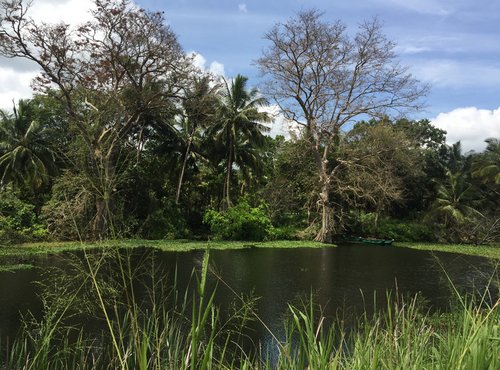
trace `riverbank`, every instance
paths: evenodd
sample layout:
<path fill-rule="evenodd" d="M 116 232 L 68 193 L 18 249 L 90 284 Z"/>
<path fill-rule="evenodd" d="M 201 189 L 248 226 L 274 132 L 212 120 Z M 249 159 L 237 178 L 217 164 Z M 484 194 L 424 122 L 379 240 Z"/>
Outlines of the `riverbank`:
<path fill-rule="evenodd" d="M 119 239 L 121 240 L 110 240 L 98 242 L 77 242 L 73 241 L 65 242 L 39 242 L 18 244 L 10 246 L 0 246 L 0 256 L 8 254 L 40 254 L 62 252 L 92 248 L 113 247 L 152 247 L 167 251 L 182 251 L 203 250 L 207 248 L 223 250 L 225 249 L 264 248 L 291 248 L 336 246 L 312 241 L 296 241 L 284 240 L 260 242 L 246 241 L 201 241 L 184 239 L 170 240 Z"/>
<path fill-rule="evenodd" d="M 433 251 L 447 252 L 486 257 L 496 259 L 500 259 L 500 245 L 477 245 L 455 244 L 422 243 L 400 242 L 395 242 L 393 245 L 396 247 L 402 247 L 422 250 Z"/>
<path fill-rule="evenodd" d="M 261 242 L 241 241 L 207 241 L 185 240 L 157 240 L 128 239 L 124 240 L 112 240 L 100 242 L 46 242 L 28 243 L 9 246 L 0 246 L 0 271 L 21 269 L 30 267 L 30 259 L 37 256 L 53 254 L 76 250 L 112 247 L 124 247 L 128 248 L 143 247 L 151 247 L 166 251 L 181 251 L 204 250 L 208 245 L 211 249 L 224 250 L 254 248 L 300 248 L 311 247 L 315 248 L 330 247 L 335 247 L 335 245 L 327 245 L 312 241 L 293 241 L 285 240 Z M 392 247 L 457 253 L 480 256 L 496 259 L 500 259 L 500 245 L 482 246 L 451 244 L 423 243 L 401 243 L 395 242 Z"/>
<path fill-rule="evenodd" d="M 219 250 L 229 250 L 251 248 L 298 248 L 311 247 L 315 248 L 330 247 L 335 247 L 335 245 L 326 245 L 322 243 L 311 241 L 293 241 L 285 240 L 261 242 L 243 241 L 207 241 L 185 240 L 161 240 L 126 239 L 122 240 L 111 240 L 99 242 L 43 242 L 27 243 L 8 246 L 0 246 L 0 271 L 13 270 L 21 268 L 29 268 L 32 257 L 54 254 L 78 250 L 86 250 L 98 248 L 121 247 L 128 248 L 147 247 L 156 248 L 165 251 L 169 251 L 186 252 L 194 250 L 203 250 L 208 247 Z"/>

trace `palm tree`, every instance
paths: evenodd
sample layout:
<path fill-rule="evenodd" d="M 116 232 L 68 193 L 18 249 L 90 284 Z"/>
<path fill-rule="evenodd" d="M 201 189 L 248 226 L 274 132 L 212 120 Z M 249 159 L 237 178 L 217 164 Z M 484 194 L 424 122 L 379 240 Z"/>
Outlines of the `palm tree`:
<path fill-rule="evenodd" d="M 476 188 L 469 182 L 464 173 L 454 173 L 450 170 L 446 170 L 446 179 L 443 183 L 438 185 L 437 192 L 437 196 L 431 208 L 431 215 L 439 217 L 444 221 L 444 225 L 449 231 L 453 231 L 453 227 L 464 223 L 468 217 L 477 216 L 482 216 L 480 212 L 474 208 L 474 202 L 477 198 Z"/>
<path fill-rule="evenodd" d="M 54 170 L 55 156 L 54 151 L 50 149 L 50 140 L 47 126 L 40 121 L 36 119 L 36 113 L 31 101 L 20 100 L 18 104 L 18 108 L 14 107 L 13 114 L 8 114 L 0 110 L 0 184 L 12 183 L 15 186 L 27 185 L 36 188 L 48 183 L 50 173 Z"/>
<path fill-rule="evenodd" d="M 233 166 L 239 167 L 243 173 L 249 173 L 245 168 L 257 166 L 258 159 L 254 152 L 251 156 L 249 148 L 261 148 L 265 143 L 264 132 L 268 132 L 269 128 L 262 124 L 272 122 L 271 116 L 259 109 L 268 104 L 267 100 L 259 95 L 256 89 L 247 90 L 246 86 L 248 79 L 238 74 L 231 83 L 224 81 L 218 112 L 218 118 L 213 127 L 209 131 L 209 136 L 224 150 L 225 176 L 224 181 L 222 207 L 227 208 L 232 207 L 231 196 L 231 185 Z"/>
<path fill-rule="evenodd" d="M 180 130 L 177 130 L 178 138 L 182 143 L 184 147 L 183 161 L 178 181 L 175 203 L 179 205 L 179 202 L 184 176 L 187 164 L 193 152 L 193 145 L 196 138 L 200 133 L 200 129 L 206 128 L 214 118 L 213 108 L 218 104 L 217 96 L 218 86 L 211 86 L 209 76 L 204 76 L 199 79 L 195 79 L 192 89 L 188 92 L 187 97 L 184 101 L 184 116 L 180 123 Z"/>
<path fill-rule="evenodd" d="M 462 146 L 460 140 L 450 146 L 447 150 L 446 157 L 447 155 L 447 160 L 445 164 L 446 169 L 451 171 L 452 173 L 456 173 L 464 171 L 466 164 L 466 158 L 462 152 Z"/>
<path fill-rule="evenodd" d="M 485 152 L 479 155 L 479 157 L 473 164 L 473 171 L 472 173 L 473 177 L 478 177 L 482 179 L 485 183 L 493 183 L 500 186 L 500 140 L 495 138 L 489 138 L 484 141 L 488 144 L 487 145 Z"/>

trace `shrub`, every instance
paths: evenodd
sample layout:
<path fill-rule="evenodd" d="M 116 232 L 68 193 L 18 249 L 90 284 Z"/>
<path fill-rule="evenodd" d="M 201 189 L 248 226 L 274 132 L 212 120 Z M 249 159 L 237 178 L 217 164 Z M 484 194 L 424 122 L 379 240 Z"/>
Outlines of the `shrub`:
<path fill-rule="evenodd" d="M 2 189 L 0 192 L 0 243 L 4 243 L 8 244 L 15 243 L 19 243 L 31 241 L 42 240 L 46 238 L 48 234 L 45 226 L 37 222 L 37 217 L 34 211 L 34 206 L 19 199 L 14 192 L 8 189 Z"/>
<path fill-rule="evenodd" d="M 252 208 L 246 201 L 242 201 L 237 205 L 225 211 L 220 211 L 210 210 L 205 213 L 203 222 L 209 225 L 213 237 L 226 240 L 241 240 L 260 241 L 268 239 L 274 229 L 271 222 L 265 211 L 265 204 L 258 207 Z"/>
<path fill-rule="evenodd" d="M 365 236 L 369 236 L 379 238 L 388 238 L 403 242 L 435 241 L 436 237 L 434 231 L 428 225 L 414 221 L 397 220 L 386 218 L 380 219 L 376 222 L 375 214 L 371 213 L 364 214 L 361 214 L 358 218 L 355 233 Z"/>
<path fill-rule="evenodd" d="M 300 237 L 302 230 L 300 228 L 290 225 L 287 226 L 273 227 L 270 232 L 269 236 L 268 237 L 269 240 L 297 240 L 301 239 Z"/>
<path fill-rule="evenodd" d="M 64 171 L 63 174 L 54 180 L 51 199 L 42 206 L 42 214 L 47 223 L 50 234 L 55 238 L 59 240 L 70 240 L 87 239 L 91 232 L 92 217 L 95 215 L 94 210 L 94 200 L 91 192 L 87 190 L 89 186 L 87 182 L 82 176 L 70 171 Z"/>
<path fill-rule="evenodd" d="M 138 234 L 142 237 L 149 239 L 166 239 L 185 238 L 190 234 L 184 217 L 174 205 L 170 204 L 166 204 L 165 206 L 152 212 L 142 224 L 139 230 Z"/>
<path fill-rule="evenodd" d="M 380 222 L 375 232 L 379 237 L 385 237 L 399 241 L 406 242 L 429 241 L 435 241 L 435 237 L 433 232 L 427 225 L 415 222 L 410 222 L 393 220 L 387 219 Z"/>

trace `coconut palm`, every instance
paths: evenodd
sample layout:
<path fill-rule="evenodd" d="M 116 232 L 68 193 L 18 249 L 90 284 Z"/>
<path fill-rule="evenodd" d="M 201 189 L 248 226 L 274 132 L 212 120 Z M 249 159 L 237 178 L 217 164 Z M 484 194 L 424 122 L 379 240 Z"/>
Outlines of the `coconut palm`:
<path fill-rule="evenodd" d="M 251 154 L 250 148 L 261 148 L 266 143 L 263 133 L 270 130 L 264 124 L 272 121 L 271 116 L 261 110 L 268 104 L 266 99 L 261 97 L 256 89 L 247 90 L 247 78 L 238 74 L 230 84 L 225 79 L 223 86 L 217 114 L 218 119 L 208 133 L 210 137 L 214 139 L 216 144 L 224 154 L 225 172 L 222 207 L 226 208 L 231 207 L 231 184 L 233 167 L 236 166 L 246 172 L 246 166 L 257 167 L 258 158 L 255 153 Z"/>
<path fill-rule="evenodd" d="M 495 138 L 489 138 L 484 141 L 488 144 L 487 145 L 485 152 L 481 154 L 478 158 L 473 164 L 473 171 L 472 175 L 475 177 L 481 178 L 484 182 L 489 183 L 493 183 L 500 186 L 500 140 Z"/>
<path fill-rule="evenodd" d="M 15 186 L 27 185 L 37 188 L 48 183 L 50 173 L 54 170 L 55 156 L 54 152 L 50 148 L 50 143 L 47 126 L 40 121 L 36 119 L 35 109 L 31 101 L 20 100 L 17 109 L 14 105 L 13 115 L 0 110 L 0 184 L 12 183 Z"/>
<path fill-rule="evenodd" d="M 454 173 L 463 172 L 467 163 L 466 162 L 466 156 L 462 152 L 462 146 L 460 140 L 447 148 L 447 151 L 446 155 L 447 159 L 444 165 L 446 169 Z"/>
<path fill-rule="evenodd" d="M 213 109 L 218 104 L 217 96 L 218 86 L 211 86 L 211 82 L 208 76 L 204 76 L 194 80 L 192 89 L 188 91 L 186 99 L 184 101 L 184 111 L 185 115 L 180 123 L 180 130 L 177 130 L 179 140 L 184 146 L 183 162 L 179 176 L 175 201 L 178 205 L 181 192 L 186 166 L 193 152 L 195 142 L 200 138 L 200 130 L 206 128 L 213 120 L 215 115 Z"/>
<path fill-rule="evenodd" d="M 431 209 L 431 214 L 440 218 L 444 221 L 444 227 L 450 227 L 462 224 L 469 217 L 481 216 L 481 213 L 474 208 L 474 202 L 477 197 L 476 188 L 469 182 L 464 173 L 454 173 L 448 169 L 444 183 L 438 185 L 436 198 Z"/>

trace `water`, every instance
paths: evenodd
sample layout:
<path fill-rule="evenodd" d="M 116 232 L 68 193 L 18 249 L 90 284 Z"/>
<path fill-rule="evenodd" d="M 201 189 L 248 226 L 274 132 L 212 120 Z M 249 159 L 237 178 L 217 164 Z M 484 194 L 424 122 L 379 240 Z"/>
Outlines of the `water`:
<path fill-rule="evenodd" d="M 314 296 L 314 301 L 321 306 L 326 317 L 343 316 L 355 317 L 363 311 L 374 311 L 374 296 L 379 307 L 383 307 L 387 291 L 405 295 L 421 294 L 431 309 L 449 309 L 450 300 L 453 296 L 446 273 L 460 292 L 472 293 L 485 288 L 494 271 L 494 265 L 490 259 L 456 254 L 421 251 L 403 248 L 369 245 L 342 245 L 336 248 L 271 249 L 255 248 L 227 251 L 211 250 L 210 265 L 225 283 L 221 283 L 213 274 L 209 279 L 209 286 L 217 286 L 216 303 L 224 309 L 236 300 L 235 294 L 260 297 L 257 304 L 258 315 L 277 336 L 282 335 L 283 315 L 287 312 L 288 304 L 298 304 L 301 298 Z M 40 318 L 42 307 L 38 294 L 41 288 L 34 282 L 42 280 L 43 272 L 50 267 L 67 268 L 68 256 L 56 255 L 37 260 L 35 269 L 0 273 L 0 337 L 13 336 L 19 329 L 21 315 L 31 312 Z M 203 252 L 159 252 L 144 248 L 123 250 L 123 254 L 130 254 L 132 270 L 139 270 L 138 265 L 146 266 L 145 271 L 157 270 L 156 278 L 167 286 L 177 280 L 177 289 L 182 294 L 188 287 L 193 269 L 200 269 Z M 254 325 L 251 339 L 270 346 L 271 336 L 262 325 Z M 138 274 L 134 286 L 139 295 L 146 290 L 141 288 L 152 284 L 150 274 Z M 491 293 L 495 296 L 499 293 L 490 287 Z"/>

